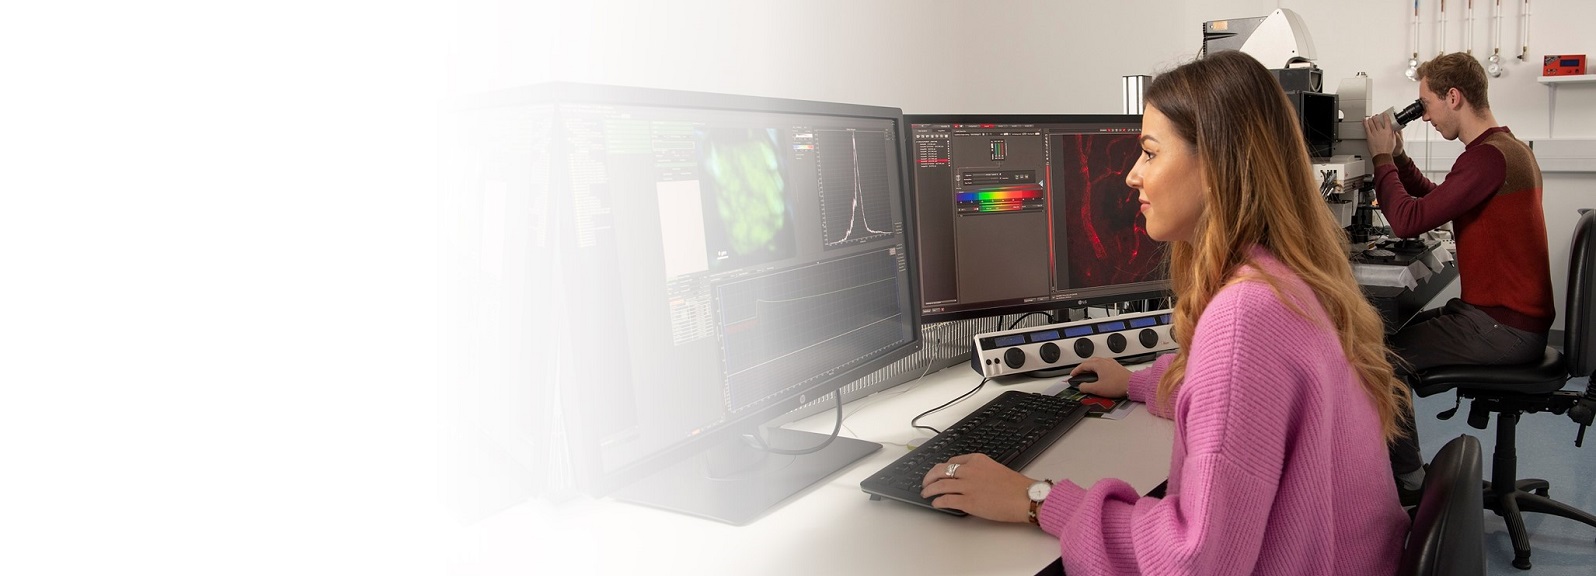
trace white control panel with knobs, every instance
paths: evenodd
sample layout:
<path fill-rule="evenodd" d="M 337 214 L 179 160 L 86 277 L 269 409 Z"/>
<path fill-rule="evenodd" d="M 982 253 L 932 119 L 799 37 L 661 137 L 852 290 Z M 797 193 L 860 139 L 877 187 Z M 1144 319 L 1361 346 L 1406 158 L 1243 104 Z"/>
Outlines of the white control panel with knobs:
<path fill-rule="evenodd" d="M 971 361 L 972 368 L 986 377 L 991 377 L 1072 366 L 1092 357 L 1123 358 L 1177 349 L 1171 330 L 1171 313 L 1167 309 L 1148 312 L 1123 314 L 1111 317 L 977 334 L 973 339 Z"/>

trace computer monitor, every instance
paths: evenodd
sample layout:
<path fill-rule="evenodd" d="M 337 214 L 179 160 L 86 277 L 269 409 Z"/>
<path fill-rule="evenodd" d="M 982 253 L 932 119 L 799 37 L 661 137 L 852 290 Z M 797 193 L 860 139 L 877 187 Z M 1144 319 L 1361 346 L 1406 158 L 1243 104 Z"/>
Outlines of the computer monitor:
<path fill-rule="evenodd" d="M 559 288 L 560 301 L 543 303 L 559 334 L 539 356 L 552 363 L 569 446 L 576 480 L 586 491 L 733 523 L 745 524 L 792 495 L 881 447 L 876 443 L 760 426 L 921 348 L 904 124 L 896 108 L 632 88 L 562 84 L 484 96 L 468 112 L 533 102 L 546 130 L 531 143 L 526 159 L 551 183 L 538 227 L 557 256 L 541 275 Z"/>
<path fill-rule="evenodd" d="M 1164 297 L 1169 291 L 1162 246 L 1148 236 L 1136 192 L 1124 182 L 1140 151 L 1141 115 L 905 115 L 912 133 L 917 241 L 921 267 L 922 317 L 927 322 L 1069 308 Z"/>

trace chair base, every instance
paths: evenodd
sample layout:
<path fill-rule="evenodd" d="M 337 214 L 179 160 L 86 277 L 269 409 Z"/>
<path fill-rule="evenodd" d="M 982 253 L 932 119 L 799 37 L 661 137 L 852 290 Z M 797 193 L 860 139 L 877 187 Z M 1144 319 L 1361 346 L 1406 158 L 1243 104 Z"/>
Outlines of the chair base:
<path fill-rule="evenodd" d="M 1503 518 L 1507 525 L 1515 556 L 1512 566 L 1524 570 L 1531 569 L 1530 557 L 1531 553 L 1528 535 L 1522 516 L 1523 512 L 1543 513 L 1563 517 L 1596 527 L 1596 516 L 1555 500 L 1549 498 L 1549 482 L 1539 479 L 1523 479 L 1515 482 L 1513 488 L 1499 493 L 1494 489 L 1491 482 L 1485 482 L 1483 500 L 1485 508 Z"/>
<path fill-rule="evenodd" d="M 1515 556 L 1512 566 L 1524 570 L 1531 569 L 1531 549 L 1522 513 L 1531 512 L 1560 516 L 1596 527 L 1596 516 L 1563 503 L 1549 498 L 1549 482 L 1541 479 L 1517 479 L 1516 426 L 1521 414 L 1514 408 L 1523 409 L 1521 405 L 1497 413 L 1496 432 L 1497 439 L 1490 480 L 1483 483 L 1483 506 L 1503 518 L 1507 525 Z M 1476 397 L 1474 409 L 1481 406 Z"/>

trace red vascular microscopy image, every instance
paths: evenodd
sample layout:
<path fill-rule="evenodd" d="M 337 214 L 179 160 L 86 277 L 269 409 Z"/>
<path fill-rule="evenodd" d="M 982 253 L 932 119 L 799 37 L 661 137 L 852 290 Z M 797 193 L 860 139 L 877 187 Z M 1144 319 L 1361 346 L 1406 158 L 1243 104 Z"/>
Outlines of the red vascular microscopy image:
<path fill-rule="evenodd" d="M 1125 183 L 1126 175 L 1135 164 L 1140 148 L 1135 134 L 1093 135 L 1062 135 L 1062 145 L 1055 148 L 1055 198 L 1062 198 L 1066 241 L 1060 243 L 1068 248 L 1068 286 L 1090 287 L 1158 279 L 1162 278 L 1163 246 L 1147 235 L 1145 219 L 1139 211 L 1138 192 Z"/>

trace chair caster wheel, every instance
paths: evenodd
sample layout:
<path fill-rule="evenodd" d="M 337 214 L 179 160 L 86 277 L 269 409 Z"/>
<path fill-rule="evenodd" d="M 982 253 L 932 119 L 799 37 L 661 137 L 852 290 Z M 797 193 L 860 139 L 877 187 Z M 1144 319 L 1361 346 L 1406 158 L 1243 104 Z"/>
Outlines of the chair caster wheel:
<path fill-rule="evenodd" d="M 1527 557 L 1523 558 L 1516 557 L 1512 562 L 1513 567 L 1523 570 L 1527 570 L 1531 568 L 1531 562 Z"/>
<path fill-rule="evenodd" d="M 1535 489 L 1534 493 L 1542 497 L 1549 497 L 1549 489 L 1543 488 L 1539 489 Z"/>

